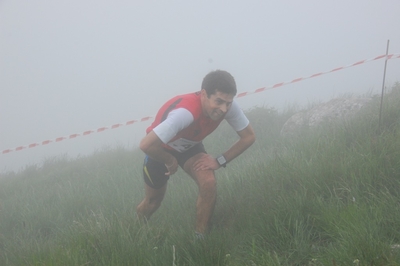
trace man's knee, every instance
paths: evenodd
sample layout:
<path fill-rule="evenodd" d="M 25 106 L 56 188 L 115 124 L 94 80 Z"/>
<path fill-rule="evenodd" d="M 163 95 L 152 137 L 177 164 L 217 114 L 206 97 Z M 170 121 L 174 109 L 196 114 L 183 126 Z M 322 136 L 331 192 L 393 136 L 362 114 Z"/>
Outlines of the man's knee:
<path fill-rule="evenodd" d="M 156 208 L 160 207 L 161 203 L 163 199 L 163 197 L 159 196 L 157 197 L 153 197 L 148 199 L 148 205 L 152 208 Z"/>
<path fill-rule="evenodd" d="M 165 194 L 166 188 L 166 183 L 162 188 L 158 189 L 154 189 L 147 185 L 146 184 L 145 191 L 146 189 L 145 196 L 145 197 L 142 202 L 143 206 L 145 206 L 145 208 L 156 209 L 160 206 Z"/>
<path fill-rule="evenodd" d="M 136 211 L 140 216 L 145 216 L 148 220 L 153 212 L 154 212 L 161 206 L 162 198 L 156 197 L 155 199 L 154 197 L 150 198 L 145 197 L 145 199 L 137 206 Z"/>
<path fill-rule="evenodd" d="M 199 180 L 199 189 L 201 190 L 205 190 L 211 192 L 215 191 L 216 189 L 216 185 L 217 185 L 215 177 L 212 176 L 212 177 L 203 178 Z"/>

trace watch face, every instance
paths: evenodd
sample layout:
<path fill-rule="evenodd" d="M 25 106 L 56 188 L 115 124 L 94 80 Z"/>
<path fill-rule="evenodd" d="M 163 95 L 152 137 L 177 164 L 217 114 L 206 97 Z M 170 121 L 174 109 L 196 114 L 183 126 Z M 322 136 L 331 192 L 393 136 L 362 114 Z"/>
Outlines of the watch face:
<path fill-rule="evenodd" d="M 217 159 L 218 163 L 221 165 L 222 165 L 226 163 L 226 158 L 225 160 L 224 156 L 219 156 Z"/>

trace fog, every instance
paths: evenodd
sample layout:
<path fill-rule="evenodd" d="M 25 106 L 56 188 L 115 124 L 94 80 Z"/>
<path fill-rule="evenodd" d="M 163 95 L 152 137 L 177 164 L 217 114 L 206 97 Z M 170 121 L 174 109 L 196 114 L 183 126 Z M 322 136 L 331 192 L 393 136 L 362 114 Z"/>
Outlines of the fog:
<path fill-rule="evenodd" d="M 106 1 L 1 0 L 0 8 L 0 151 L 99 128 L 154 115 L 162 103 L 175 95 L 199 90 L 203 78 L 210 70 L 221 69 L 229 71 L 236 79 L 239 92 L 252 92 L 259 88 L 303 77 L 385 54 L 387 41 L 390 40 L 389 54 L 400 54 L 400 0 L 370 1 L 319 1 L 315 0 L 293 1 Z M 281 108 L 293 103 L 304 104 L 326 100 L 345 94 L 380 93 L 385 60 L 381 59 L 289 85 L 236 99 L 243 109 L 259 106 Z M 104 147 L 134 147 L 144 135 L 144 130 L 151 123 L 147 121 L 73 139 L 0 155 L 0 171 L 18 170 L 28 164 L 40 164 L 47 158 L 63 155 L 74 156 L 89 154 Z M 387 61 L 386 82 L 388 86 L 400 80 L 400 58 Z"/>

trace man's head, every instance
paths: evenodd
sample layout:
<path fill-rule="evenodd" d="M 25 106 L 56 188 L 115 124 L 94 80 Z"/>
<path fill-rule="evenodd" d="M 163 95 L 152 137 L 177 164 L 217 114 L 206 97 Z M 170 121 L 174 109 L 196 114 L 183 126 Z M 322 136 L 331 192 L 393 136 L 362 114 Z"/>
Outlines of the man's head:
<path fill-rule="evenodd" d="M 236 84 L 234 79 L 232 75 L 226 71 L 220 70 L 216 70 L 209 73 L 204 77 L 201 88 L 205 90 L 208 96 L 209 97 L 217 91 L 228 94 L 236 95 L 237 91 Z"/>
<path fill-rule="evenodd" d="M 233 99 L 237 92 L 236 85 L 235 81 L 231 74 L 225 71 L 221 70 L 218 70 L 208 73 L 203 80 L 202 84 L 201 97 L 203 112 L 206 116 L 211 118 L 213 120 L 219 120 L 225 115 L 232 105 Z"/>

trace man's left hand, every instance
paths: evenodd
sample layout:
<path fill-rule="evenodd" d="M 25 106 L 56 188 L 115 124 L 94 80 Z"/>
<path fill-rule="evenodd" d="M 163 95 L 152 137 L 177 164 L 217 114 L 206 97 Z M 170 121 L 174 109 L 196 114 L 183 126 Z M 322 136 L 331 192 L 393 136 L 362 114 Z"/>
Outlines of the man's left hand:
<path fill-rule="evenodd" d="M 215 158 L 208 154 L 203 154 L 199 159 L 194 162 L 193 167 L 196 171 L 211 170 L 216 170 L 220 168 L 220 166 Z"/>

